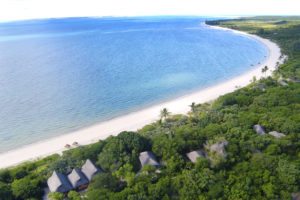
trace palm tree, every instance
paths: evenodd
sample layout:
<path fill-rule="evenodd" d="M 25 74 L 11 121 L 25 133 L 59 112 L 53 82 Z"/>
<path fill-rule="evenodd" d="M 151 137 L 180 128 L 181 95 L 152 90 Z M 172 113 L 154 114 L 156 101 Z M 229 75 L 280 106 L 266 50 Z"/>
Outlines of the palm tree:
<path fill-rule="evenodd" d="M 168 119 L 166 118 L 170 116 L 170 112 L 166 109 L 168 108 L 163 108 L 160 112 L 160 116 L 161 120 L 163 120 Z"/>
<path fill-rule="evenodd" d="M 265 76 L 268 69 L 268 66 L 266 66 L 262 68 L 262 74 L 263 72 Z"/>
<path fill-rule="evenodd" d="M 191 105 L 190 105 L 192 113 L 195 114 L 196 112 L 196 103 L 194 102 L 193 101 Z"/>
<path fill-rule="evenodd" d="M 252 83 L 256 83 L 257 79 L 256 76 L 253 76 L 251 81 Z"/>

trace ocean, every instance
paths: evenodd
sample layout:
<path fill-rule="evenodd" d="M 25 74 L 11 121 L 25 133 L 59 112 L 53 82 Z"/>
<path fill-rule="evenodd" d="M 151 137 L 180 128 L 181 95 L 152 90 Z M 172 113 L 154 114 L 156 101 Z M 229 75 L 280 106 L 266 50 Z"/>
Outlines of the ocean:
<path fill-rule="evenodd" d="M 239 75 L 253 68 L 258 63 L 263 61 L 268 55 L 268 49 L 261 43 L 254 39 L 227 31 L 212 29 L 202 24 L 205 18 L 195 17 L 141 17 L 137 18 L 73 18 L 34 20 L 0 23 L 0 152 L 4 152 L 15 148 L 76 130 L 134 111 L 204 88 L 211 86 Z"/>

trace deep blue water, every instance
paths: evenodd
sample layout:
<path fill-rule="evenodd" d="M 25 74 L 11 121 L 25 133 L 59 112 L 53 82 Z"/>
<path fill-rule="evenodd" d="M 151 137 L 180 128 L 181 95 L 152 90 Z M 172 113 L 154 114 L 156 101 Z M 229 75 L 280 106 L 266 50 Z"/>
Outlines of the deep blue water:
<path fill-rule="evenodd" d="M 78 18 L 39 20 L 5 23 L 0 24 L 0 152 L 71 131 L 147 106 L 223 81 L 251 69 L 251 65 L 262 61 L 268 53 L 266 47 L 257 41 L 247 37 L 219 30 L 214 30 L 201 25 L 204 19 L 191 17 L 187 18 Z"/>

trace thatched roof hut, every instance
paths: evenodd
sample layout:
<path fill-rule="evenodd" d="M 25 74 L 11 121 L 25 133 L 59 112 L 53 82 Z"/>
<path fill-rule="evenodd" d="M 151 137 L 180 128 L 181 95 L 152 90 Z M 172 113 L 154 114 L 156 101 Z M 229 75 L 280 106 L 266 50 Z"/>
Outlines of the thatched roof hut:
<path fill-rule="evenodd" d="M 90 182 L 89 181 L 81 171 L 81 170 L 76 168 L 74 169 L 73 169 L 71 173 L 68 175 L 68 179 L 71 184 L 73 187 L 74 188 L 78 188 L 82 186 L 86 185 Z"/>
<path fill-rule="evenodd" d="M 298 193 L 292 193 L 292 200 L 300 200 L 300 192 L 296 192 Z"/>
<path fill-rule="evenodd" d="M 290 81 L 294 83 L 300 83 L 300 79 L 299 79 L 295 77 L 291 78 L 289 78 L 288 81 Z"/>
<path fill-rule="evenodd" d="M 254 88 L 260 90 L 264 92 L 266 89 L 266 85 L 262 83 L 259 83 L 255 85 Z"/>
<path fill-rule="evenodd" d="M 83 166 L 82 166 L 81 170 L 88 180 L 91 181 L 94 175 L 98 173 L 99 171 L 100 173 L 100 169 L 99 169 L 93 164 L 91 160 L 87 159 Z"/>
<path fill-rule="evenodd" d="M 72 185 L 70 183 L 66 177 L 62 174 L 58 172 L 54 171 L 52 174 L 52 175 L 47 181 L 48 186 L 51 192 L 58 192 L 65 193 L 73 189 Z"/>
<path fill-rule="evenodd" d="M 225 148 L 228 144 L 228 141 L 224 140 L 225 141 L 220 141 L 216 143 L 211 145 L 209 149 L 211 150 L 209 151 L 215 152 L 221 156 L 226 156 Z"/>
<path fill-rule="evenodd" d="M 257 124 L 253 126 L 253 130 L 258 134 L 261 135 L 265 135 L 265 131 L 263 127 L 261 125 Z"/>
<path fill-rule="evenodd" d="M 157 161 L 153 153 L 149 151 L 144 151 L 146 152 L 141 152 L 139 156 L 139 159 L 142 167 L 146 165 L 149 165 L 157 167 L 161 165 L 157 162 Z"/>
<path fill-rule="evenodd" d="M 203 157 L 204 158 L 206 156 L 204 151 L 200 150 L 195 150 L 197 151 L 193 151 L 186 154 L 186 155 L 189 159 L 191 162 L 196 163 L 196 162 L 199 157 Z"/>
<path fill-rule="evenodd" d="M 268 135 L 271 135 L 275 137 L 275 138 L 279 138 L 287 136 L 286 135 L 282 133 L 276 131 L 272 131 L 268 133 L 270 134 Z"/>
<path fill-rule="evenodd" d="M 283 80 L 279 80 L 278 83 L 282 86 L 288 86 L 288 83 L 287 82 Z"/>

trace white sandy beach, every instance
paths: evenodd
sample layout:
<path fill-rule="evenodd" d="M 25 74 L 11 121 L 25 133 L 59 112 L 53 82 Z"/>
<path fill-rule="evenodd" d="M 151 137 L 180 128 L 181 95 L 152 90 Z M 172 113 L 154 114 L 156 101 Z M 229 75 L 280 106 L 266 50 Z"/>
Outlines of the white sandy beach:
<path fill-rule="evenodd" d="M 276 68 L 277 62 L 281 62 L 280 59 L 281 52 L 279 47 L 274 43 L 266 39 L 264 39 L 254 35 L 250 35 L 246 33 L 218 27 L 211 27 L 214 28 L 221 29 L 225 31 L 231 31 L 237 34 L 242 34 L 247 37 L 251 37 L 264 43 L 269 48 L 269 55 L 264 62 L 258 65 L 253 69 L 237 77 L 219 84 L 181 97 L 173 100 L 138 111 L 103 122 L 90 127 L 67 134 L 22 147 L 18 149 L 0 154 L 0 168 L 12 166 L 28 160 L 31 160 L 43 157 L 55 153 L 60 153 L 67 149 L 64 148 L 65 144 L 72 144 L 75 140 L 81 145 L 89 144 L 97 141 L 101 139 L 104 139 L 111 135 L 116 135 L 122 131 L 129 130 L 135 131 L 141 128 L 145 125 L 158 120 L 160 111 L 162 108 L 166 108 L 171 112 L 175 114 L 186 114 L 190 109 L 189 105 L 193 102 L 197 103 L 201 103 L 213 100 L 220 96 L 233 91 L 236 90 L 236 86 L 243 87 L 249 84 L 254 76 L 258 79 L 262 77 L 263 75 L 261 71 L 262 67 L 268 65 L 269 69 L 265 75 L 270 75 Z"/>

